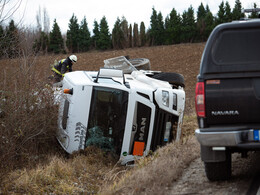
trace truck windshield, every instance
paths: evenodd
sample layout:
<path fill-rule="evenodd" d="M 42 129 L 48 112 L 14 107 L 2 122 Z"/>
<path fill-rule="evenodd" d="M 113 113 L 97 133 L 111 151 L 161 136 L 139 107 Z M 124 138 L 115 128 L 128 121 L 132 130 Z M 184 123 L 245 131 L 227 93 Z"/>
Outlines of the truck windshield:
<path fill-rule="evenodd" d="M 100 87 L 94 87 L 92 94 L 91 106 L 89 116 L 87 131 L 86 143 L 86 147 L 92 145 L 96 146 L 106 151 L 111 151 L 116 153 L 119 155 L 121 151 L 122 143 L 123 139 L 126 120 L 128 101 L 128 92 L 122 90 L 110 88 Z"/>

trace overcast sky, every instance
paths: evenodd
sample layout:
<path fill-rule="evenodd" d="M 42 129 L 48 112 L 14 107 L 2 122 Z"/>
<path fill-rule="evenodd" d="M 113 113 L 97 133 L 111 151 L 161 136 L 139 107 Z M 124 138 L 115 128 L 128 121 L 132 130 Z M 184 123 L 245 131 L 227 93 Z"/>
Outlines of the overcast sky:
<path fill-rule="evenodd" d="M 51 30 L 55 17 L 62 32 L 66 33 L 69 21 L 73 13 L 77 16 L 79 24 L 85 15 L 87 20 L 89 29 L 92 34 L 94 19 L 99 23 L 101 19 L 104 15 L 107 20 L 110 30 L 112 29 L 117 18 L 125 17 L 129 24 L 137 23 L 139 26 L 142 21 L 145 23 L 146 29 L 150 26 L 150 18 L 153 6 L 157 12 L 161 12 L 164 19 L 171 11 L 174 7 L 181 15 L 183 11 L 188 9 L 192 5 L 196 14 L 198 7 L 202 1 L 205 7 L 207 3 L 214 16 L 215 15 L 222 0 L 132 0 L 128 1 L 124 0 L 23 0 L 22 4 L 19 9 L 15 14 L 13 18 L 16 21 L 23 17 L 23 25 L 32 27 L 36 26 L 36 16 L 39 6 L 46 9 L 50 19 L 50 28 Z M 253 3 L 257 0 L 240 0 L 243 8 L 253 8 Z M 235 0 L 228 0 L 229 4 L 233 10 Z"/>

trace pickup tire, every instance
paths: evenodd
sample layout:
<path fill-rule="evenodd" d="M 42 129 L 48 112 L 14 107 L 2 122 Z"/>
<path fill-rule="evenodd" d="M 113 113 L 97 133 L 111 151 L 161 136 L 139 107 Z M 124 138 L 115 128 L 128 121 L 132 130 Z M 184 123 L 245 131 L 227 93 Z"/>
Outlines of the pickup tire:
<path fill-rule="evenodd" d="M 231 175 L 231 155 L 228 151 L 226 155 L 226 160 L 221 162 L 204 162 L 205 166 L 205 170 L 207 178 L 211 181 L 221 181 L 230 179 Z"/>
<path fill-rule="evenodd" d="M 162 73 L 155 74 L 152 78 L 164 81 L 166 81 L 173 85 L 174 88 L 178 88 L 180 86 L 184 88 L 185 87 L 184 78 L 181 74 L 175 73 L 162 72 Z"/>

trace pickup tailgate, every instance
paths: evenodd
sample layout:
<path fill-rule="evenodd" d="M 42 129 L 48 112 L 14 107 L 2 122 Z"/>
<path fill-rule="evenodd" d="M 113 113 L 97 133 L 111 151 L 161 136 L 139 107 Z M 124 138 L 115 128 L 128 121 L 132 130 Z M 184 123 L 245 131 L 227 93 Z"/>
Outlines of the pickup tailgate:
<path fill-rule="evenodd" d="M 259 123 L 260 119 L 260 78 L 237 78 L 233 79 L 205 80 L 205 104 L 207 123 L 208 125 L 229 124 L 244 124 Z"/>

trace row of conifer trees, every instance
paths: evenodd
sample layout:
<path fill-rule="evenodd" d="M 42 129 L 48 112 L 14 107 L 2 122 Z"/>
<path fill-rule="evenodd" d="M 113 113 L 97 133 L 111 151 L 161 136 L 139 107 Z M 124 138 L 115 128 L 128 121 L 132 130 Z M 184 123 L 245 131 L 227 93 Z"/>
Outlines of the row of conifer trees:
<path fill-rule="evenodd" d="M 39 30 L 34 30 L 34 39 L 32 47 L 35 52 L 40 52 L 45 53 L 49 52 L 56 53 L 61 53 L 72 52 L 70 53 L 85 52 L 94 49 L 98 50 L 117 49 L 121 49 L 134 47 L 151 46 L 176 44 L 183 43 L 202 42 L 206 41 L 211 32 L 216 25 L 223 23 L 241 19 L 246 16 L 242 12 L 242 6 L 240 0 L 236 0 L 234 8 L 232 9 L 228 1 L 220 3 L 218 13 L 214 16 L 208 5 L 204 6 L 202 2 L 195 13 L 193 6 L 191 6 L 180 15 L 174 7 L 164 20 L 161 12 L 158 12 L 152 7 L 152 14 L 150 18 L 150 25 L 148 29 L 142 21 L 139 26 L 137 23 L 129 24 L 125 17 L 119 18 L 116 20 L 111 33 L 105 16 L 101 19 L 99 23 L 95 20 L 93 29 L 91 33 L 88 27 L 86 16 L 79 22 L 77 17 L 73 14 L 69 22 L 66 34 L 62 36 L 61 30 L 55 18 L 50 32 Z M 0 37 L 3 37 L 0 42 L 0 56 L 11 57 L 16 55 L 19 42 L 19 30 L 16 26 L 13 20 L 5 28 L 0 25 Z M 254 18 L 258 17 L 258 13 L 251 13 L 249 17 Z M 256 9 L 256 4 L 253 5 Z"/>

